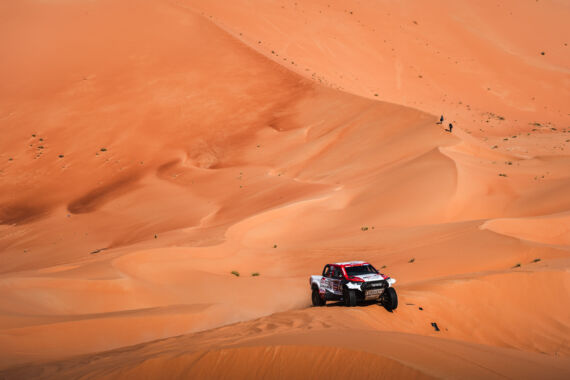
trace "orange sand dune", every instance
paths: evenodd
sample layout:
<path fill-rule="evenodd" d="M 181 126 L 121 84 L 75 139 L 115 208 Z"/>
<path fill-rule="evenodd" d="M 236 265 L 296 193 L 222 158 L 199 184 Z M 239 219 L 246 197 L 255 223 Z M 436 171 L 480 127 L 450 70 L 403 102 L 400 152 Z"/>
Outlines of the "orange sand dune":
<path fill-rule="evenodd" d="M 388 331 L 371 331 L 366 319 L 368 310 L 352 309 L 332 306 L 327 308 L 275 314 L 269 317 L 190 335 L 182 336 L 91 356 L 82 356 L 45 365 L 22 367 L 3 373 L 6 379 L 28 377 L 41 379 L 54 377 L 117 378 L 158 378 L 167 375 L 173 378 L 322 378 L 323 374 L 333 371 L 332 377 L 367 378 L 506 378 L 530 379 L 544 376 L 547 367 L 549 379 L 564 379 L 570 364 L 568 358 L 558 359 L 540 354 L 454 341 L 442 338 L 428 337 Z M 391 319 L 399 319 L 398 315 L 392 315 Z"/>
<path fill-rule="evenodd" d="M 507 235 L 517 237 L 522 239 L 550 244 L 566 246 L 570 245 L 570 214 L 567 212 L 562 214 L 548 215 L 532 218 L 508 219 L 497 219 L 488 221 L 480 227 L 488 229 Z"/>
<path fill-rule="evenodd" d="M 570 211 L 569 100 L 568 4 L 557 1 L 452 1 L 412 2 L 285 1 L 97 0 L 88 2 L 23 0 L 0 3 L 0 45 L 5 53 L 0 61 L 0 168 L 0 378 L 281 377 L 320 378 L 325 370 L 334 377 L 391 378 L 567 378 L 570 374 L 570 273 Z M 366 259 L 396 279 L 401 306 L 391 314 L 376 304 L 311 308 L 307 276 L 319 273 L 326 262 Z M 445 125 L 435 124 L 443 112 Z M 444 129 L 454 122 L 453 134 Z"/>
<path fill-rule="evenodd" d="M 529 128 L 529 122 L 562 128 L 568 128 L 567 100 L 570 96 L 568 61 L 570 57 L 567 22 L 570 15 L 570 6 L 559 1 L 508 0 L 471 2 L 454 0 L 382 2 L 348 2 L 344 0 L 284 1 L 239 0 L 228 3 L 222 0 L 204 2 L 195 0 L 179 0 L 178 4 L 195 10 L 276 61 L 305 76 L 330 87 L 338 88 L 373 99 L 380 99 L 407 105 L 436 114 L 445 113 L 449 120 L 457 121 L 465 131 L 480 136 L 500 135 Z"/>

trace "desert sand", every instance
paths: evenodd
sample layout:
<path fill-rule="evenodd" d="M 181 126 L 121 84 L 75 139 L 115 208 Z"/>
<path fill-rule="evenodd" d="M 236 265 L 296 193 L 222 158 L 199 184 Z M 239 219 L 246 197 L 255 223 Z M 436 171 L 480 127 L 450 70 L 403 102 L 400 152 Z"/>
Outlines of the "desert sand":
<path fill-rule="evenodd" d="M 392 1 L 134 0 L 53 1 L 11 0 L 0 2 L 0 293 L 0 379 L 122 378 L 570 378 L 570 27 L 570 4 L 563 1 Z M 319 273 L 325 263 L 364 259 L 396 279 L 400 306 L 393 313 L 374 303 L 349 308 L 333 302 L 322 308 L 310 307 L 309 275 Z"/>

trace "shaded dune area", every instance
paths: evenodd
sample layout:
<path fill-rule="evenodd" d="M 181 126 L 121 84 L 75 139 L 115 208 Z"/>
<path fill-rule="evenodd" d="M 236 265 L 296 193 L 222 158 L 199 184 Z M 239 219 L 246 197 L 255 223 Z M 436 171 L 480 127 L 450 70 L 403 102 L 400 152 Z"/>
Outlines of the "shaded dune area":
<path fill-rule="evenodd" d="M 0 68 L 0 379 L 285 378 L 536 378 L 562 379 L 570 376 L 570 160 L 569 73 L 570 54 L 563 38 L 570 5 L 554 1 L 463 2 L 438 0 L 428 7 L 417 2 L 353 4 L 347 1 L 289 1 L 97 0 L 88 2 L 20 0 L 0 3 L 0 45 L 5 52 Z M 400 306 L 391 313 L 375 302 L 349 308 L 333 301 L 320 308 L 310 307 L 309 276 L 320 273 L 325 263 L 362 259 L 395 278 Z M 533 25 L 544 29 L 540 38 L 530 36 L 518 21 L 534 13 Z M 436 24 L 427 16 L 442 17 Z"/>

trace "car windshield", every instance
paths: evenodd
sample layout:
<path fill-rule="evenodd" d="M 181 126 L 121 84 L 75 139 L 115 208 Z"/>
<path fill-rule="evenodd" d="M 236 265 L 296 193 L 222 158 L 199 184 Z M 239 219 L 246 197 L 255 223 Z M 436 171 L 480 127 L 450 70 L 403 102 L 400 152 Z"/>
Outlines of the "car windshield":
<path fill-rule="evenodd" d="M 376 274 L 378 273 L 376 269 L 371 265 L 367 264 L 368 265 L 362 265 L 349 267 L 345 267 L 346 272 L 348 276 L 353 277 L 351 276 L 356 276 L 368 274 Z"/>

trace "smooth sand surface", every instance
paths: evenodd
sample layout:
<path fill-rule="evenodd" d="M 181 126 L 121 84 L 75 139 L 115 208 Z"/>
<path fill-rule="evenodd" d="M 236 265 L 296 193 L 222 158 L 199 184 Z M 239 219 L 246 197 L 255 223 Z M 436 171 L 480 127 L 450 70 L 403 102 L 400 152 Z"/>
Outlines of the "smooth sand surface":
<path fill-rule="evenodd" d="M 217 0 L 77 1 L 8 0 L 0 4 L 0 228 L 0 378 L 323 378 L 570 378 L 570 162 L 570 94 L 569 5 L 561 1 L 407 1 L 393 2 Z M 319 273 L 327 262 L 365 259 L 397 280 L 400 308 L 390 313 L 375 302 L 349 309 L 333 302 L 322 308 L 310 308 L 309 275 Z"/>

